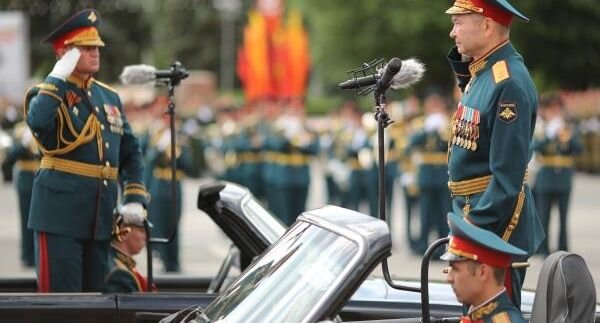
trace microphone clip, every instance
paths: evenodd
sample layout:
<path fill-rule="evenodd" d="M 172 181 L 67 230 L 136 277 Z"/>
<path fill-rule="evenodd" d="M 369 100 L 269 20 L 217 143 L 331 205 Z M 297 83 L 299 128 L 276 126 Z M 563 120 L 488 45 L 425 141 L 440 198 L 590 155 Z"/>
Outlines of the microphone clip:
<path fill-rule="evenodd" d="M 188 72 L 179 61 L 175 61 L 171 66 L 169 70 L 158 70 L 155 72 L 156 80 L 171 84 L 173 86 L 177 86 L 181 81 L 189 76 Z"/>
<path fill-rule="evenodd" d="M 378 58 L 380 59 L 375 59 L 367 63 L 363 63 L 360 67 L 353 69 L 347 72 L 351 79 L 347 82 L 357 82 L 361 78 L 369 77 L 374 75 L 377 79 L 381 77 L 380 72 L 384 67 L 386 62 L 383 58 Z M 376 83 L 365 87 L 355 86 L 355 93 L 358 95 L 366 96 L 374 91 L 376 87 Z"/>

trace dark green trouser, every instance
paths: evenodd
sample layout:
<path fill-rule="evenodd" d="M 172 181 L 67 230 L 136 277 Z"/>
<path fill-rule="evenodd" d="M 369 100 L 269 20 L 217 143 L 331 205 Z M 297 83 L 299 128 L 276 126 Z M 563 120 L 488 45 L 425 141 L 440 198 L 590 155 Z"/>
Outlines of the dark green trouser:
<path fill-rule="evenodd" d="M 21 224 L 20 222 L 21 234 L 21 260 L 24 265 L 29 266 L 34 266 L 34 243 L 33 230 L 29 229 L 28 226 L 29 211 L 31 199 L 31 190 L 18 190 L 19 207 Z"/>
<path fill-rule="evenodd" d="M 553 203 L 558 203 L 559 217 L 560 221 L 559 226 L 559 233 L 558 250 L 568 251 L 568 237 L 567 218 L 570 196 L 570 191 L 564 192 L 537 192 L 535 199 L 539 215 L 546 234 L 546 237 L 538 250 L 538 253 L 546 255 L 550 254 L 549 245 L 549 234 L 548 232 L 549 228 L 550 216 Z"/>
<path fill-rule="evenodd" d="M 405 205 L 405 231 L 410 250 L 415 253 L 419 253 L 418 246 L 418 239 L 414 239 L 411 233 L 412 220 L 414 215 L 413 212 L 418 203 L 419 198 L 410 194 L 408 187 L 403 187 L 403 193 Z"/>
<path fill-rule="evenodd" d="M 280 202 L 283 212 L 279 216 L 283 223 L 289 226 L 293 224 L 301 213 L 305 211 L 305 207 L 308 194 L 308 186 L 297 185 L 297 186 L 288 187 L 280 188 L 279 193 Z"/>
<path fill-rule="evenodd" d="M 429 239 L 428 241 L 429 232 L 434 228 L 437 232 L 438 238 L 442 238 L 447 236 L 449 231 L 448 225 L 446 221 L 447 214 L 451 209 L 451 198 L 447 187 L 435 188 L 430 188 L 422 187 L 419 196 L 420 214 L 420 221 L 421 225 L 419 241 L 417 243 L 417 248 L 420 253 L 424 253 L 429 245 Z"/>
<path fill-rule="evenodd" d="M 110 244 L 110 240 L 85 240 L 43 232 L 35 231 L 35 262 L 38 280 L 38 292 L 101 292 L 104 287 L 104 280 L 108 270 L 108 261 Z"/>

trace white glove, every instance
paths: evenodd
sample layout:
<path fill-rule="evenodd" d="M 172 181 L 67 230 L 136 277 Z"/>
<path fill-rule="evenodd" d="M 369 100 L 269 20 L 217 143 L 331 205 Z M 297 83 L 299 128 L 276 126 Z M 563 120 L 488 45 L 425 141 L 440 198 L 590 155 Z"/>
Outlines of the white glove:
<path fill-rule="evenodd" d="M 448 120 L 445 114 L 441 113 L 435 113 L 426 117 L 424 124 L 424 128 L 425 132 L 429 133 L 439 131 L 448 126 Z"/>
<path fill-rule="evenodd" d="M 138 202 L 130 202 L 119 206 L 118 210 L 119 214 L 121 214 L 123 218 L 123 223 L 127 224 L 131 224 L 139 226 L 143 226 L 143 222 L 146 216 L 146 212 L 142 204 Z"/>
<path fill-rule="evenodd" d="M 562 118 L 558 117 L 556 117 L 549 121 L 546 126 L 546 136 L 550 139 L 554 139 L 558 134 L 564 127 L 564 122 Z"/>
<path fill-rule="evenodd" d="M 29 147 L 30 144 L 33 139 L 33 136 L 31 131 L 29 127 L 27 127 L 23 133 L 22 137 L 21 138 L 21 145 L 24 147 Z"/>
<path fill-rule="evenodd" d="M 156 147 L 158 151 L 163 152 L 170 146 L 171 142 L 171 136 L 169 131 L 163 131 L 157 143 L 156 142 Z"/>
<path fill-rule="evenodd" d="M 64 54 L 56 63 L 49 75 L 50 76 L 60 79 L 65 81 L 68 76 L 75 70 L 76 66 L 81 55 L 81 52 L 75 47 L 64 53 Z"/>

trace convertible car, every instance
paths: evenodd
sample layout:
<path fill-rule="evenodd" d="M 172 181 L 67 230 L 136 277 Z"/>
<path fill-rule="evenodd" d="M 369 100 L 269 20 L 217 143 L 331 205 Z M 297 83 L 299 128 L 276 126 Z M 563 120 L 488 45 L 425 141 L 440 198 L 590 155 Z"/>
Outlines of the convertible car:
<path fill-rule="evenodd" d="M 197 322 L 210 321 L 255 322 L 309 322 L 329 319 L 349 321 L 391 319 L 420 320 L 424 306 L 432 317 L 447 321 L 462 315 L 462 306 L 455 301 L 453 293 L 447 284 L 429 284 L 428 305 L 422 306 L 421 293 L 393 290 L 384 280 L 368 277 L 374 268 L 390 253 L 391 243 L 387 226 L 383 221 L 346 209 L 330 206 L 304 213 L 289 231 L 244 188 L 230 183 L 218 182 L 201 186 L 198 197 L 198 207 L 210 216 L 231 239 L 233 245 L 220 270 L 212 280 L 196 280 L 189 278 L 156 279 L 162 290 L 173 290 L 168 292 L 106 295 L 85 293 L 71 294 L 0 293 L 0 317 L 5 321 L 50 322 L 156 322 L 181 309 L 189 309 L 168 318 L 174 322 L 185 321 L 184 316 L 197 318 Z M 7 282 L 0 282 L 2 290 L 25 288 L 34 289 L 34 281 Z M 532 312 L 533 293 L 526 291 L 523 295 L 523 311 Z M 238 263 L 244 273 L 230 285 L 230 269 Z M 404 282 L 415 287 L 419 286 L 420 282 Z"/>

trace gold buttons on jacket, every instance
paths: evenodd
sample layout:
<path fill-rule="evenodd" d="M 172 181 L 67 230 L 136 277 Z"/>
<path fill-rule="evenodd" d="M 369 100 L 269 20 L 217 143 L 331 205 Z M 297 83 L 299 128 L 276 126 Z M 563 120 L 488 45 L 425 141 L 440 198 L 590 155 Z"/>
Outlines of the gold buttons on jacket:
<path fill-rule="evenodd" d="M 101 126 L 101 130 L 104 130 L 105 128 L 104 124 L 101 124 L 100 128 Z"/>
<path fill-rule="evenodd" d="M 95 109 L 95 110 L 98 114 L 100 111 L 99 107 L 96 106 Z"/>
<path fill-rule="evenodd" d="M 111 147 L 110 146 L 108 142 L 107 143 L 106 141 L 105 146 L 107 149 Z"/>

